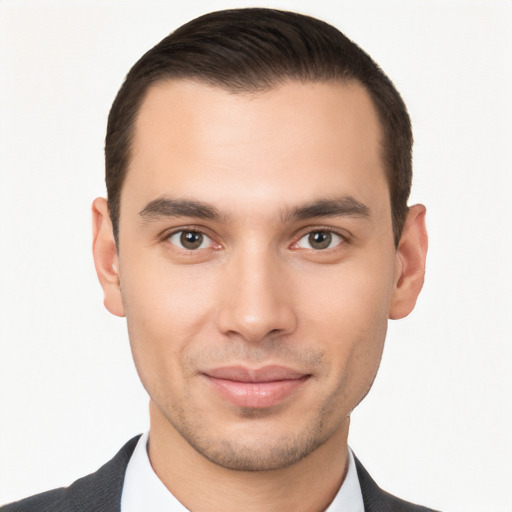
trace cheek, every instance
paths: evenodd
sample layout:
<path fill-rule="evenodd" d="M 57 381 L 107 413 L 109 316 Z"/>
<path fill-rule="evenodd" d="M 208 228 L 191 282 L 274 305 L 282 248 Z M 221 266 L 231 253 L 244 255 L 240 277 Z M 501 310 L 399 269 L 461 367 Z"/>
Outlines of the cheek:
<path fill-rule="evenodd" d="M 180 377 L 180 362 L 192 341 L 200 337 L 199 333 L 208 327 L 209 314 L 208 306 L 215 302 L 211 296 L 213 287 L 194 271 L 192 266 L 186 267 L 178 272 L 169 267 L 158 262 L 150 262 L 143 265 L 142 260 L 138 259 L 136 272 L 132 261 L 125 261 L 125 267 L 130 269 L 129 273 L 123 275 L 123 261 L 120 266 L 121 288 L 126 316 L 130 342 L 135 364 L 145 388 L 151 387 L 151 381 L 177 381 Z"/>
<path fill-rule="evenodd" d="M 198 325 L 213 301 L 213 292 L 212 273 L 207 271 L 202 265 L 173 265 L 158 254 L 154 255 L 154 251 L 149 250 L 146 255 L 143 250 L 134 258 L 127 260 L 121 259 L 120 266 L 121 289 L 128 320 L 136 327 L 146 332 L 155 331 L 156 335 L 160 330 L 164 336 L 179 335 L 182 329 L 190 329 Z M 123 271 L 124 267 L 130 270 L 125 275 Z"/>
<path fill-rule="evenodd" d="M 378 266 L 367 261 L 356 262 L 326 269 L 321 269 L 317 272 L 304 273 L 297 281 L 296 293 L 302 311 L 302 315 L 319 328 L 324 328 L 331 326 L 334 331 L 338 330 L 340 335 L 344 332 L 352 332 L 352 337 L 366 338 L 365 333 L 373 328 L 382 329 L 381 323 L 387 323 L 388 311 L 390 306 L 393 289 L 394 269 L 393 260 L 390 256 L 388 265 Z"/>
<path fill-rule="evenodd" d="M 388 313 L 393 287 L 393 265 L 379 266 L 367 264 L 346 266 L 324 276 L 314 275 L 308 286 L 303 290 L 307 293 L 301 294 L 301 315 L 308 338 L 319 340 L 327 351 L 333 385 L 338 386 L 356 399 L 361 399 L 368 390 L 372 383 L 379 365 L 387 329 Z M 389 262 L 393 261 L 390 254 Z"/>

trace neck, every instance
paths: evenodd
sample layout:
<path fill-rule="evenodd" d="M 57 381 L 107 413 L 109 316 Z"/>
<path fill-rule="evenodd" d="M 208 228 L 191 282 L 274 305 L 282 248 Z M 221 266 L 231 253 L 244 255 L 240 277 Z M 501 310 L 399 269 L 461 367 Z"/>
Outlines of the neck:
<path fill-rule="evenodd" d="M 196 451 L 169 423 L 155 405 L 151 401 L 150 410 L 151 423 L 149 447 L 148 451 L 151 464 L 158 477 L 179 501 L 190 510 L 207 510 L 211 512 L 229 512 L 243 510 L 250 512 L 270 512 L 288 510 L 307 512 L 319 512 L 326 509 L 335 496 L 343 481 L 347 470 L 347 441 L 349 422 L 348 416 L 329 439 L 308 455 L 296 463 L 284 468 L 267 471 L 240 471 L 228 469 L 212 462 Z"/>

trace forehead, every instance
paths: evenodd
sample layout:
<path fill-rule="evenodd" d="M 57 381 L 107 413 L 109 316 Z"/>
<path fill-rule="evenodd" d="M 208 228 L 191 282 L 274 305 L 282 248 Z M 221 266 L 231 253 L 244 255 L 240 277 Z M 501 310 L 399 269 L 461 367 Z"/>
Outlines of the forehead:
<path fill-rule="evenodd" d="M 143 102 L 136 120 L 131 161 L 121 198 L 133 192 L 149 201 L 162 194 L 192 196 L 224 203 L 226 208 L 251 198 L 270 201 L 280 197 L 280 201 L 308 201 L 313 196 L 349 193 L 364 200 L 364 195 L 383 188 L 387 196 L 387 186 L 382 164 L 379 121 L 371 99 L 363 86 L 354 82 L 342 83 L 338 82 L 304 83 L 292 81 L 260 93 L 232 93 L 223 89 L 188 80 L 161 81 L 152 86 Z"/>

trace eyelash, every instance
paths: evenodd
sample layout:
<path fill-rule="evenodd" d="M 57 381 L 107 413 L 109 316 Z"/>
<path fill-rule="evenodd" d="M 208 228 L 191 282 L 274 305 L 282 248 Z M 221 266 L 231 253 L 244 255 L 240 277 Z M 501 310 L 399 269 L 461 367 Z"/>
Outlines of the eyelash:
<path fill-rule="evenodd" d="M 348 243 L 348 237 L 340 232 L 329 227 L 317 227 L 313 229 L 309 229 L 301 234 L 291 246 L 292 249 L 301 249 L 298 245 L 300 241 L 306 237 L 310 236 L 315 233 L 327 233 L 335 236 L 341 240 L 333 246 L 324 249 L 304 248 L 303 249 L 318 252 L 326 252 L 332 250 L 341 245 Z"/>
<path fill-rule="evenodd" d="M 199 247 L 196 249 L 188 249 L 175 243 L 171 242 L 171 238 L 172 238 L 178 235 L 188 234 L 191 233 L 196 234 L 208 239 L 210 241 L 209 246 L 215 246 L 212 248 L 216 250 L 221 248 L 220 244 L 216 243 L 211 236 L 207 234 L 204 230 L 196 228 L 188 228 L 186 227 L 184 228 L 177 229 L 170 232 L 166 232 L 161 238 L 162 241 L 167 242 L 172 245 L 185 252 L 190 253 L 209 248 L 210 247 Z"/>
<path fill-rule="evenodd" d="M 327 252 L 347 243 L 349 241 L 347 236 L 334 229 L 327 227 L 316 227 L 316 228 L 303 231 L 293 244 L 288 247 L 293 250 L 298 250 L 302 249 L 317 252 Z M 187 253 L 191 253 L 210 248 L 217 250 L 222 248 L 222 246 L 214 241 L 213 237 L 204 232 L 204 230 L 192 227 L 186 228 L 177 229 L 166 233 L 160 239 Z M 303 239 L 316 233 L 327 233 L 340 239 L 333 247 L 329 247 L 318 249 L 311 247 L 300 247 L 299 244 Z M 179 245 L 179 242 L 172 242 L 171 239 L 178 235 L 182 236 L 186 233 L 194 233 L 206 238 L 210 241 L 207 247 L 187 248 Z M 201 241 L 201 245 L 205 242 L 203 241 Z M 333 242 L 330 239 L 329 244 Z"/>

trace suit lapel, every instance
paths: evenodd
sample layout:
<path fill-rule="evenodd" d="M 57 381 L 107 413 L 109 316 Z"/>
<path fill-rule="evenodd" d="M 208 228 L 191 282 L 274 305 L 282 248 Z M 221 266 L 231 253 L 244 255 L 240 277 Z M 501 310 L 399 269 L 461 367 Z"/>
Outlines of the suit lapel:
<path fill-rule="evenodd" d="M 66 512 L 120 512 L 121 496 L 127 464 L 134 450 L 140 436 L 137 436 L 124 445 L 122 449 L 117 453 L 113 459 L 108 462 L 93 474 L 75 481 L 67 490 L 66 501 Z"/>
<path fill-rule="evenodd" d="M 365 512 L 392 512 L 385 500 L 385 495 L 368 473 L 359 460 L 355 457 L 356 466 L 362 493 Z"/>
<path fill-rule="evenodd" d="M 358 459 L 355 457 L 356 466 L 362 493 L 365 512 L 436 512 L 435 510 L 408 502 L 400 499 L 381 489 L 374 481 Z"/>

